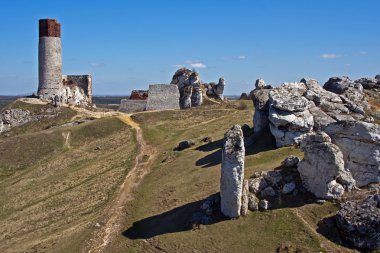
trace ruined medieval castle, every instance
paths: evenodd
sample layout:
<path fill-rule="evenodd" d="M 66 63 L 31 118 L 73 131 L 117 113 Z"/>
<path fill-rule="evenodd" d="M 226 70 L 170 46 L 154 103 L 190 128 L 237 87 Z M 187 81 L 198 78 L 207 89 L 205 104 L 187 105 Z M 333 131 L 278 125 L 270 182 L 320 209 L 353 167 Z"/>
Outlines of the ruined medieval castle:
<path fill-rule="evenodd" d="M 41 19 L 39 22 L 39 40 L 38 59 L 39 69 L 38 67 L 39 77 L 38 94 L 39 98 L 47 100 L 55 100 L 66 104 L 77 105 L 92 105 L 92 79 L 91 75 L 62 75 L 62 58 L 61 35 L 61 26 L 56 19 Z"/>

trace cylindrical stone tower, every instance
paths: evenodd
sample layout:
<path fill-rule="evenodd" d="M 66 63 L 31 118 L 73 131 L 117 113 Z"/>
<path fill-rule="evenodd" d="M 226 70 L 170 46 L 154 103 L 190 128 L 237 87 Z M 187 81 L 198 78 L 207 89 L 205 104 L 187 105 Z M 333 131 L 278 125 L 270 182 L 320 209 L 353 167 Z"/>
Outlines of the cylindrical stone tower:
<path fill-rule="evenodd" d="M 62 65 L 61 42 L 61 27 L 57 20 L 53 19 L 40 19 L 39 22 L 39 50 L 38 54 L 39 60 L 39 81 L 38 94 L 40 98 L 47 99 L 53 98 L 56 95 L 60 95 L 61 90 L 62 86 Z"/>

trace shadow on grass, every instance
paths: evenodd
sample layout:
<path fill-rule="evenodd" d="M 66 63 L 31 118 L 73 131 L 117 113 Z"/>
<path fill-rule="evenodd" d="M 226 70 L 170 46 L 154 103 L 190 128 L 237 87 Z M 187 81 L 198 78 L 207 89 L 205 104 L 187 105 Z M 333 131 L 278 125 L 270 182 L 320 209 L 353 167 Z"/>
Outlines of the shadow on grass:
<path fill-rule="evenodd" d="M 147 239 L 156 236 L 170 233 L 174 233 L 184 231 L 191 230 L 192 228 L 190 221 L 191 216 L 196 212 L 199 211 L 202 204 L 206 199 L 201 200 L 189 203 L 160 214 L 149 217 L 143 219 L 133 223 L 132 227 L 129 228 L 122 233 L 122 235 L 130 239 Z M 211 224 L 217 223 L 227 219 L 220 213 L 213 215 L 213 220 Z"/>
<path fill-rule="evenodd" d="M 261 132 L 253 134 L 245 138 L 246 147 L 245 148 L 245 156 L 254 155 L 258 153 L 272 150 L 276 149 L 275 140 L 268 129 Z M 215 166 L 221 163 L 223 142 L 223 138 L 219 140 L 197 147 L 196 150 L 206 152 L 214 151 L 214 152 L 203 157 L 196 161 L 195 165 L 204 168 Z"/>

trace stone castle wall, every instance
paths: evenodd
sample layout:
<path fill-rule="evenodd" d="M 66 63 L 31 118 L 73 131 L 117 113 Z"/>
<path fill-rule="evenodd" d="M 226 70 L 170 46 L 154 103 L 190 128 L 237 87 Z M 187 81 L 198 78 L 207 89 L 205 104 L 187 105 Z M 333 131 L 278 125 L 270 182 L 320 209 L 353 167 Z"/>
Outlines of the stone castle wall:
<path fill-rule="evenodd" d="M 63 84 L 63 88 L 69 87 L 71 89 L 75 87 L 78 87 L 83 93 L 87 100 L 91 103 L 92 103 L 92 76 L 90 75 L 64 75 L 62 76 Z"/>
<path fill-rule="evenodd" d="M 147 100 L 142 100 L 126 99 L 122 99 L 121 102 L 119 109 L 119 111 L 123 112 L 128 113 L 138 112 L 145 111 L 147 106 Z"/>
<path fill-rule="evenodd" d="M 155 110 L 176 109 L 180 109 L 179 106 L 179 100 L 180 96 L 179 91 L 177 85 L 173 84 L 155 84 L 149 86 L 147 105 L 146 111 L 147 110 Z"/>

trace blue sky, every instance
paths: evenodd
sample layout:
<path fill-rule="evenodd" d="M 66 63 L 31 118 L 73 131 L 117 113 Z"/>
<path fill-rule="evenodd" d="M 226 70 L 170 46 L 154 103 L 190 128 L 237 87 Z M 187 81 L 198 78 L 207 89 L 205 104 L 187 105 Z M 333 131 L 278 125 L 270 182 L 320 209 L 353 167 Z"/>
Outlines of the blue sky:
<path fill-rule="evenodd" d="M 195 67 L 205 82 L 216 81 L 222 75 L 226 80 L 226 94 L 238 94 L 252 90 L 255 79 L 262 78 L 268 83 L 276 85 L 286 81 L 297 81 L 306 76 L 316 78 L 323 84 L 330 76 L 347 75 L 354 79 L 364 76 L 374 76 L 380 73 L 380 49 L 379 16 L 380 0 L 320 0 L 316 1 L 286 0 L 236 0 L 150 1 L 146 0 L 132 1 L 60 1 L 0 0 L 0 94 L 27 94 L 36 91 L 38 83 L 37 51 L 38 47 L 38 20 L 42 18 L 57 18 L 62 26 L 63 74 L 93 74 L 93 94 L 129 94 L 132 89 L 145 89 L 152 83 L 168 83 L 178 66 Z"/>

